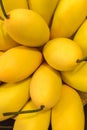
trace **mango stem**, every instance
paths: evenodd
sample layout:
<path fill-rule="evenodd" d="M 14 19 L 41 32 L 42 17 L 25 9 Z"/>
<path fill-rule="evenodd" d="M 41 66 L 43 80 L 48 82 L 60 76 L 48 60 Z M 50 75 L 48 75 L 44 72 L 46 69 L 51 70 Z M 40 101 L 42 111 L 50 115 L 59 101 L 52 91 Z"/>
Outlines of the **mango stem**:
<path fill-rule="evenodd" d="M 14 127 L 12 126 L 0 126 L 0 129 L 12 129 Z"/>
<path fill-rule="evenodd" d="M 3 113 L 3 116 L 8 116 L 12 115 L 23 114 L 32 113 L 40 111 L 44 109 L 44 108 L 43 104 L 40 108 L 33 110 L 28 110 L 16 112 L 9 112 Z"/>
<path fill-rule="evenodd" d="M 75 62 L 79 63 L 85 61 L 87 61 L 87 56 L 81 59 L 77 59 L 77 61 Z"/>
<path fill-rule="evenodd" d="M 1 8 L 3 13 L 6 19 L 7 18 L 8 20 L 9 16 L 8 14 L 7 16 L 7 14 L 4 7 L 2 0 L 0 0 Z"/>

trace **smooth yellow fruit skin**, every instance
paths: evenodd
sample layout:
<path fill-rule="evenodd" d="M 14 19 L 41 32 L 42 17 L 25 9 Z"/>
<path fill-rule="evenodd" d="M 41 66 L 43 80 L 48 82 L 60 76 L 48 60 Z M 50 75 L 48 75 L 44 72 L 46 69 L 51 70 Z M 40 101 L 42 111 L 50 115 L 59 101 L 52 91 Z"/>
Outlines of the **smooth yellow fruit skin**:
<path fill-rule="evenodd" d="M 3 2 L 6 12 L 8 12 L 14 9 L 21 8 L 28 9 L 28 5 L 27 0 L 20 0 L 22 1 L 14 0 L 3 0 Z M 0 17 L 1 15 L 4 19 L 4 16 L 1 9 L 0 10 Z"/>
<path fill-rule="evenodd" d="M 5 52 L 4 53 L 4 54 L 0 56 L 0 80 L 6 82 L 15 82 L 20 81 L 30 76 L 37 68 L 41 63 L 42 61 L 42 56 L 41 52 L 37 49 L 35 48 L 31 48 L 22 46 L 18 46 L 13 48 L 12 48 L 8 50 Z"/>
<path fill-rule="evenodd" d="M 52 16 L 54 12 L 59 1 L 60 0 L 36 0 L 38 1 L 34 0 L 28 0 L 29 2 L 29 6 L 31 10 L 33 10 L 38 13 L 44 18 L 48 25 L 50 24 Z"/>
<path fill-rule="evenodd" d="M 72 69 L 76 67 L 77 63 L 76 64 L 77 59 L 81 59 L 83 56 L 81 48 L 77 45 L 77 43 L 70 39 L 66 38 L 54 38 L 56 39 L 49 40 L 45 45 L 43 49 L 43 54 L 45 59 L 49 65 L 58 70 L 63 71 L 67 71 Z"/>
<path fill-rule="evenodd" d="M 13 10 L 9 12 L 10 18 L 6 19 L 5 19 L 4 23 L 8 33 L 15 41 L 23 45 L 31 46 L 32 47 L 36 47 L 44 45 L 49 39 L 50 33 L 49 28 L 44 19 L 37 13 L 31 10 L 27 9 L 16 9 L 14 10 Z"/>
<path fill-rule="evenodd" d="M 0 56 L 5 52 L 0 51 Z"/>
<path fill-rule="evenodd" d="M 48 111 L 43 110 L 42 111 L 34 113 L 20 114 L 22 115 L 19 114 L 16 118 L 14 125 L 13 130 L 48 130 L 50 122 L 50 120 L 51 110 L 46 110 Z M 33 103 L 32 101 L 29 101 L 24 107 L 22 110 L 28 110 L 37 109 L 37 108 Z"/>
<path fill-rule="evenodd" d="M 8 112 L 19 111 L 25 104 L 29 99 L 30 97 L 30 85 L 31 77 L 28 78 L 20 82 L 16 83 L 7 83 L 0 86 L 0 121 L 2 121 L 12 117 L 13 116 L 15 115 L 8 116 L 4 116 L 3 113 Z"/>
<path fill-rule="evenodd" d="M 81 48 L 83 52 L 84 57 L 87 56 L 87 18 L 80 27 L 76 33 L 73 40 L 76 42 L 77 42 L 77 43 Z"/>
<path fill-rule="evenodd" d="M 52 107 L 59 101 L 61 93 L 62 85 L 61 77 L 60 76 L 59 72 L 58 72 L 52 68 L 46 63 L 41 64 L 40 66 L 33 75 L 32 78 L 30 86 L 30 95 L 32 100 L 36 105 L 40 107 L 42 105 L 46 106 L 45 107 L 45 109 L 50 109 Z"/>
<path fill-rule="evenodd" d="M 83 63 L 79 63 L 78 66 L 74 67 L 76 68 L 71 71 L 61 72 L 61 75 L 64 82 L 77 90 L 79 90 L 83 92 L 87 92 L 87 63 L 85 62 L 86 63 L 82 62 Z"/>
<path fill-rule="evenodd" d="M 5 51 L 9 49 L 18 45 L 18 43 L 13 40 L 8 34 L 4 26 L 4 23 L 1 19 L 0 21 L 0 49 L 1 51 Z"/>
<path fill-rule="evenodd" d="M 66 85 L 63 85 L 62 90 L 61 98 L 59 102 L 57 104 L 52 110 L 51 125 L 52 123 L 52 130 L 84 130 L 85 119 L 84 116 L 84 111 L 82 101 L 78 93 L 72 88 Z"/>
<path fill-rule="evenodd" d="M 87 6 L 87 0 L 69 0 L 71 1 L 67 0 L 60 0 L 58 5 L 55 11 L 54 16 L 52 21 L 51 32 L 51 39 L 58 37 L 71 37 L 76 31 L 85 19 L 87 12 L 86 14 Z"/>

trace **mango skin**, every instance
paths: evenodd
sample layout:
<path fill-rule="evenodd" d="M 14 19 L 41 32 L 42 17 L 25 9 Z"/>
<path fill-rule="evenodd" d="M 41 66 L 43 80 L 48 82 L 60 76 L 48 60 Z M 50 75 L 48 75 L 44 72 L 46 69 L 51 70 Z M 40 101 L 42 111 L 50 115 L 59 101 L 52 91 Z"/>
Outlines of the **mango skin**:
<path fill-rule="evenodd" d="M 57 104 L 52 110 L 52 119 L 51 117 L 52 130 L 84 130 L 85 119 L 84 114 L 83 104 L 81 99 L 78 93 L 77 92 L 77 91 L 70 87 L 64 84 L 62 88 L 62 92 L 60 101 Z"/>
<path fill-rule="evenodd" d="M 77 90 L 79 90 L 83 92 L 87 92 L 87 62 L 81 62 L 83 63 L 79 63 L 75 68 L 76 69 L 72 69 L 74 70 L 63 72 L 65 71 L 61 72 L 61 76 L 63 81 L 64 82 Z"/>
<path fill-rule="evenodd" d="M 17 83 L 7 83 L 0 86 L 0 121 L 3 121 L 10 118 L 14 116 L 15 115 L 8 116 L 4 116 L 3 113 L 8 112 L 19 111 L 26 103 L 30 98 L 30 85 L 31 77 L 28 78 Z"/>
<path fill-rule="evenodd" d="M 48 111 L 44 110 L 40 111 L 35 113 L 19 114 L 16 118 L 14 125 L 13 130 L 48 130 L 49 125 L 50 123 L 51 109 L 50 110 L 46 110 Z M 23 108 L 22 111 L 27 110 L 33 110 L 38 109 L 31 100 L 28 102 L 27 103 Z"/>
<path fill-rule="evenodd" d="M 44 61 L 44 63 L 40 65 L 40 66 L 33 75 L 32 78 L 30 85 L 30 94 L 31 98 L 35 105 L 40 107 L 41 105 L 45 106 L 45 109 L 49 109 L 51 108 L 59 101 L 61 93 L 62 86 L 62 82 L 59 72 L 55 70 L 46 63 Z"/>
<path fill-rule="evenodd" d="M 5 52 L 0 51 L 0 56 Z"/>
<path fill-rule="evenodd" d="M 86 13 L 87 7 L 87 0 L 69 0 L 71 1 L 65 0 L 60 0 L 58 5 L 55 11 L 54 16 L 52 21 L 51 32 L 51 39 L 58 37 L 71 37 L 76 31 L 85 19 L 86 17 L 87 11 Z"/>
<path fill-rule="evenodd" d="M 13 10 L 8 13 L 9 17 L 7 20 L 5 17 L 4 24 L 9 35 L 17 42 L 23 45 L 34 47 L 42 46 L 43 45 L 49 40 L 50 34 L 49 28 L 44 19 L 37 13 L 31 10 L 27 9 L 15 9 Z"/>
<path fill-rule="evenodd" d="M 87 56 L 87 19 L 85 19 L 85 20 L 76 33 L 73 40 L 80 46 L 83 52 L 84 57 Z"/>
<path fill-rule="evenodd" d="M 23 8 L 28 9 L 28 5 L 27 0 L 21 0 L 21 2 L 17 0 L 3 0 L 3 2 L 5 9 L 7 13 L 12 10 L 15 9 L 19 8 Z M 1 15 L 4 19 L 4 16 L 2 10 L 0 8 L 0 17 Z"/>
<path fill-rule="evenodd" d="M 30 76 L 37 68 L 41 63 L 42 61 L 42 55 L 40 51 L 37 50 L 39 49 L 34 48 L 30 48 L 22 46 L 18 46 L 13 48 L 12 48 L 3 53 L 0 57 L 0 80 L 4 82 L 17 82 L 22 80 Z"/>
<path fill-rule="evenodd" d="M 4 23 L 1 19 L 0 22 L 0 49 L 1 51 L 5 51 L 9 49 L 18 45 L 20 45 L 12 39 L 8 34 L 5 28 Z"/>
<path fill-rule="evenodd" d="M 83 54 L 81 49 L 77 43 L 72 40 L 68 38 L 54 38 L 56 39 L 49 40 L 45 45 L 43 49 L 43 55 L 48 64 L 54 68 L 55 69 L 61 71 L 68 71 L 74 69 L 77 65 L 77 59 L 81 59 L 83 58 Z"/>
<path fill-rule="evenodd" d="M 33 10 L 41 15 L 47 23 L 49 25 L 50 25 L 51 19 L 54 12 L 59 1 L 60 0 L 50 0 L 52 1 L 48 0 L 36 0 L 38 1 L 34 0 L 28 0 L 29 2 L 29 6 L 31 10 Z"/>

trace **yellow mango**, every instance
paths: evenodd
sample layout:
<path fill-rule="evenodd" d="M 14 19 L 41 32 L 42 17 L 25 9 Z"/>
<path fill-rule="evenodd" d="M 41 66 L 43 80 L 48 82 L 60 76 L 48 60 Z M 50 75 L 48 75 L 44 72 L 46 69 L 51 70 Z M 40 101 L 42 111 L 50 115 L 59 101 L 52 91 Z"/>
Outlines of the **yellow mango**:
<path fill-rule="evenodd" d="M 52 17 L 57 5 L 59 1 L 60 0 L 28 0 L 29 2 L 29 6 L 31 10 L 33 10 L 38 13 L 44 18 L 48 25 L 50 24 L 51 20 Z"/>
<path fill-rule="evenodd" d="M 35 113 L 33 113 L 19 114 L 16 118 L 14 125 L 13 130 L 48 130 L 49 124 L 50 124 L 50 120 L 51 110 L 49 110 L 45 111 L 47 110 L 43 110 Z M 32 101 L 29 101 L 24 107 L 22 110 L 23 111 L 37 109 L 37 108 Z"/>
<path fill-rule="evenodd" d="M 11 11 L 6 15 L 10 17 L 4 19 L 4 25 L 9 35 L 17 42 L 23 45 L 34 47 L 42 46 L 43 45 L 49 40 L 50 34 L 49 28 L 47 24 L 43 18 L 37 13 L 34 11 L 27 9 L 15 9 Z"/>
<path fill-rule="evenodd" d="M 13 48 L 12 48 L 3 53 L 4 54 L 0 56 L 0 80 L 6 82 L 15 82 L 20 81 L 26 78 L 32 74 L 37 68 L 41 63 L 42 61 L 42 55 L 40 51 L 37 50 L 39 49 L 34 48 L 30 48 L 22 46 L 18 46 Z"/>
<path fill-rule="evenodd" d="M 59 101 L 61 93 L 62 85 L 61 77 L 60 76 L 59 72 L 55 70 L 46 63 L 41 64 L 40 66 L 35 72 L 32 77 L 32 79 L 30 85 L 30 95 L 32 100 L 36 105 L 40 107 L 40 106 L 44 106 L 47 110 L 48 109 L 52 107 Z"/>
<path fill-rule="evenodd" d="M 83 104 L 81 99 L 78 93 L 72 88 L 64 84 L 62 88 L 62 92 L 60 101 L 57 104 L 53 109 L 52 107 L 52 114 L 51 118 L 52 130 L 84 130 L 84 126 L 85 122 L 84 113 Z"/>
<path fill-rule="evenodd" d="M 30 97 L 30 85 L 31 77 L 30 77 L 26 79 L 17 83 L 10 83 L 2 84 L 0 87 L 0 121 L 1 121 L 5 120 L 14 116 L 15 115 L 5 116 L 3 114 L 3 113 L 15 111 L 19 111 L 25 104 L 29 99 Z"/>
<path fill-rule="evenodd" d="M 4 23 L 1 19 L 0 21 L 0 50 L 5 51 L 9 49 L 18 45 L 20 45 L 12 39 L 8 34 L 4 26 Z"/>
<path fill-rule="evenodd" d="M 73 40 L 79 45 L 83 52 L 83 55 L 86 56 L 87 56 L 87 19 L 85 19 L 85 20 L 76 33 Z"/>
<path fill-rule="evenodd" d="M 84 63 L 84 62 L 80 63 L 74 68 L 74 69 L 70 71 L 67 71 L 63 72 L 65 71 L 61 72 L 61 74 L 62 80 L 67 84 L 76 89 L 77 90 L 79 90 L 83 92 L 87 92 L 87 62 Z"/>
<path fill-rule="evenodd" d="M 87 4 L 87 0 L 60 0 L 58 5 L 55 11 L 54 16 L 52 21 L 51 32 L 51 39 L 58 37 L 71 37 L 76 31 L 85 19 L 86 17 Z"/>
<path fill-rule="evenodd" d="M 48 64 L 51 66 L 55 69 L 61 71 L 68 71 L 73 69 L 78 65 L 77 60 L 83 59 L 83 54 L 81 49 L 77 43 L 72 40 L 68 38 L 54 38 L 56 39 L 49 40 L 45 45 L 43 49 L 43 55 Z"/>
<path fill-rule="evenodd" d="M 6 12 L 8 12 L 14 9 L 20 8 L 24 8 L 27 9 L 28 8 L 28 4 L 27 0 L 20 0 L 22 1 L 14 0 L 3 0 L 3 2 Z M 0 17 L 1 15 L 4 19 L 4 16 L 1 9 L 0 10 Z"/>

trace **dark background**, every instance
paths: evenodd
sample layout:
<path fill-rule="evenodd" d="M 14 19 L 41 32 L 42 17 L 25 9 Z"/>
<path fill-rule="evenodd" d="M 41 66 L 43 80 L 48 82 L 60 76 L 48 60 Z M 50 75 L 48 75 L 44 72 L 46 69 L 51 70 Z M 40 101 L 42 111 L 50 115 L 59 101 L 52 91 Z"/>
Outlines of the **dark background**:
<path fill-rule="evenodd" d="M 1 122 L 0 121 L 0 125 L 7 126 L 13 126 L 14 122 L 14 120 L 12 119 L 8 119 L 8 120 Z M 87 103 L 84 107 L 85 115 L 85 130 L 87 130 Z M 5 130 L 5 128 L 1 128 L 0 130 Z M 11 129 L 7 129 L 6 127 L 6 130 L 14 130 L 10 128 Z M 50 125 L 49 130 L 51 130 L 51 126 Z"/>

